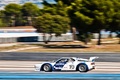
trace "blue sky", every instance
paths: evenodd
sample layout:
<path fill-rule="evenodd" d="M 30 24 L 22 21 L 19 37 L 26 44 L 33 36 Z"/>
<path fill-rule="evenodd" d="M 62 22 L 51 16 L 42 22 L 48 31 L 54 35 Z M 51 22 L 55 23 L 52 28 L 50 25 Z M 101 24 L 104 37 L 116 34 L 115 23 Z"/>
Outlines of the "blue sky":
<path fill-rule="evenodd" d="M 45 0 L 49 3 L 54 4 L 57 3 L 53 0 Z"/>
<path fill-rule="evenodd" d="M 43 7 L 42 2 L 43 0 L 0 0 L 0 10 L 4 9 L 4 8 L 7 4 L 12 3 L 23 4 L 27 2 L 31 2 L 35 4 L 37 4 L 41 9 Z M 55 0 L 44 0 L 46 1 L 51 4 L 56 4 Z"/>

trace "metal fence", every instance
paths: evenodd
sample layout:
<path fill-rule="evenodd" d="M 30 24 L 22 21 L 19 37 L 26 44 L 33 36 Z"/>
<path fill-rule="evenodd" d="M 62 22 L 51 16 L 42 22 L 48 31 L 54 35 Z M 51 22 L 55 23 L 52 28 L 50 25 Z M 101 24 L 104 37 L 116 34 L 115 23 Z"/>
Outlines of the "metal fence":
<path fill-rule="evenodd" d="M 9 38 L 0 38 L 0 43 L 10 43 L 17 42 L 17 38 L 11 38 L 13 37 Z"/>
<path fill-rule="evenodd" d="M 10 43 L 23 42 L 43 42 L 43 36 L 41 35 L 39 36 L 35 36 L 31 37 L 33 36 L 29 37 L 11 37 L 7 38 L 3 37 L 5 38 L 0 38 L 0 43 Z M 52 38 L 50 41 L 54 42 L 67 41 L 73 41 L 73 39 L 72 35 L 68 35 L 64 34 L 63 35 L 58 37 L 54 36 Z M 49 37 L 48 35 L 47 38 Z"/>

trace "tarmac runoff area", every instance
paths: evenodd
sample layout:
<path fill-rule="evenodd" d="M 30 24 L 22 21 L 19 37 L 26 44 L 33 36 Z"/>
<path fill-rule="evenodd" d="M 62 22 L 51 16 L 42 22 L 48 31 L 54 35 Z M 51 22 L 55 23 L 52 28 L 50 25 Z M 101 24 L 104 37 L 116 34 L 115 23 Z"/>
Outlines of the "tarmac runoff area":
<path fill-rule="evenodd" d="M 34 69 L 35 71 L 34 67 L 34 64 L 37 64 L 41 62 L 39 61 L 5 61 L 1 60 L 0 63 L 0 72 L 27 72 L 31 73 L 35 72 Z M 120 75 L 120 62 L 96 62 L 96 69 L 86 72 L 88 73 L 119 73 Z M 66 73 L 64 72 L 51 72 L 54 73 Z M 78 72 L 68 72 L 71 73 L 80 73 Z"/>

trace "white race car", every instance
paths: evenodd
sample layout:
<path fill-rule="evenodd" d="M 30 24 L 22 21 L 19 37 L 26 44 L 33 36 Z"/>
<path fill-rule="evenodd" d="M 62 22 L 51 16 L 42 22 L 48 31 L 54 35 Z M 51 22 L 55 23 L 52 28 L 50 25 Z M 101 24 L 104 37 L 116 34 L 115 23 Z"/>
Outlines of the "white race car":
<path fill-rule="evenodd" d="M 97 57 L 91 57 L 88 59 L 81 58 L 71 57 L 63 57 L 55 61 L 51 62 L 41 62 L 40 64 L 36 64 L 34 65 L 35 69 L 35 71 L 43 71 L 47 72 L 56 71 L 75 71 L 86 72 L 90 70 L 95 69 L 95 59 L 99 58 Z"/>

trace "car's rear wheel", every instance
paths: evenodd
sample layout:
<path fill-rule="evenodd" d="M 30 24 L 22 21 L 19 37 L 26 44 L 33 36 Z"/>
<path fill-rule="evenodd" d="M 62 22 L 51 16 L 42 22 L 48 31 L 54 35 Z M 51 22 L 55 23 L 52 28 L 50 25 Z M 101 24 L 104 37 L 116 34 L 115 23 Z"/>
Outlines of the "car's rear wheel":
<path fill-rule="evenodd" d="M 43 70 L 46 72 L 48 72 L 52 71 L 51 65 L 50 64 L 46 64 L 43 66 Z"/>
<path fill-rule="evenodd" d="M 82 64 L 78 66 L 78 70 L 81 72 L 87 72 L 88 70 L 87 65 L 83 64 Z"/>

